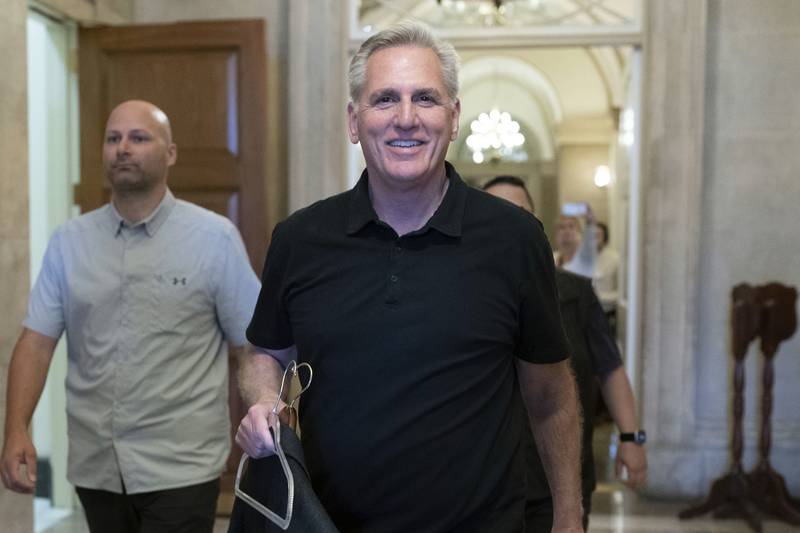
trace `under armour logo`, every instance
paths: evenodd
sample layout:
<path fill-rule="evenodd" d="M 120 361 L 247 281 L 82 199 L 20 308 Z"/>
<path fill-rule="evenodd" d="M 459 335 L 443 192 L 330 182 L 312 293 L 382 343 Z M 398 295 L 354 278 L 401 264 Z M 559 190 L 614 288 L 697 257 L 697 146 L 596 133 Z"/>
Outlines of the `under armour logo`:
<path fill-rule="evenodd" d="M 173 285 L 181 284 L 185 286 L 186 284 L 186 277 L 180 278 L 175 277 L 174 279 L 173 277 Z"/>

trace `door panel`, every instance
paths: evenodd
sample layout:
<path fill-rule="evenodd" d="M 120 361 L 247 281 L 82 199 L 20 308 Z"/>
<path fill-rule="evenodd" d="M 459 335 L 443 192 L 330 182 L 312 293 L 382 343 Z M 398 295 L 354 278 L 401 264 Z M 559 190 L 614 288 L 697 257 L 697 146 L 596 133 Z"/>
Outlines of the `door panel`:
<path fill-rule="evenodd" d="M 260 20 L 186 23 L 163 25 L 103 27 L 80 30 L 81 181 L 74 196 L 84 213 L 109 201 L 110 189 L 102 172 L 101 149 L 106 119 L 111 110 L 121 102 L 130 99 L 143 99 L 155 103 L 169 115 L 178 152 L 177 164 L 170 171 L 168 184 L 175 195 L 228 217 L 239 227 L 255 271 L 260 273 L 271 226 L 277 221 L 268 221 L 265 214 L 267 178 L 264 173 L 265 163 L 266 56 L 264 23 Z M 232 481 L 241 451 L 234 445 L 222 485 L 219 513 L 228 513 L 232 502 Z M 231 436 L 246 411 L 239 397 L 235 371 L 238 362 L 231 360 L 230 399 L 232 427 Z"/>

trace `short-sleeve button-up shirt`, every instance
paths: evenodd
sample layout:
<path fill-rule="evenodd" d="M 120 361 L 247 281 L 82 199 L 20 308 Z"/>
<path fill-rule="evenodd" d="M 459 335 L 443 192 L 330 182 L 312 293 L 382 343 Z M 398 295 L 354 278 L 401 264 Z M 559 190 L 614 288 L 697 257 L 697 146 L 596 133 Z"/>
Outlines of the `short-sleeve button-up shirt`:
<path fill-rule="evenodd" d="M 69 443 L 68 479 L 77 486 L 121 492 L 137 493 L 185 486 L 214 479 L 221 473 L 230 448 L 228 404 L 228 368 L 226 344 L 239 346 L 245 343 L 245 331 L 261 286 L 251 267 L 239 233 L 231 221 L 195 205 L 177 199 L 168 191 L 158 208 L 144 221 L 128 226 L 111 204 L 63 224 L 50 240 L 41 271 L 31 295 L 25 327 L 56 339 L 67 331 L 68 370 L 66 382 Z"/>

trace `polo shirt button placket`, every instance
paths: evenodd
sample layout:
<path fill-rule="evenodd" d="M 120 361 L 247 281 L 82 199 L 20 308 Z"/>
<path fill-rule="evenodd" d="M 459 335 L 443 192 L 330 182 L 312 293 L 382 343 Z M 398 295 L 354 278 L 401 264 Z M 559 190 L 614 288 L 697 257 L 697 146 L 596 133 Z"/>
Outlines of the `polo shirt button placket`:
<path fill-rule="evenodd" d="M 399 259 L 404 249 L 397 243 L 391 248 L 390 255 L 390 270 L 388 278 L 389 283 L 387 288 L 387 292 L 385 302 L 391 305 L 399 304 L 397 284 L 399 280 L 399 277 L 397 273 L 399 270 Z"/>

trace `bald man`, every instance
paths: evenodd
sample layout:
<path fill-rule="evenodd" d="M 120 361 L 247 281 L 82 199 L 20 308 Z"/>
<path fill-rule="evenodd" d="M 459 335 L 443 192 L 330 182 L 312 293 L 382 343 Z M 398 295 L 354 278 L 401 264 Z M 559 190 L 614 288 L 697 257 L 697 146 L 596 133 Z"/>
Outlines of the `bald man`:
<path fill-rule="evenodd" d="M 152 103 L 128 100 L 114 109 L 108 118 L 103 145 L 103 164 L 111 189 L 111 203 L 61 225 L 52 236 L 39 275 L 30 296 L 28 311 L 9 366 L 7 411 L 0 473 L 5 487 L 21 493 L 34 492 L 36 477 L 36 451 L 29 435 L 29 422 L 40 397 L 58 338 L 66 331 L 68 360 L 66 385 L 69 441 L 68 479 L 76 486 L 91 532 L 212 532 L 220 476 L 230 449 L 228 410 L 228 350 L 241 348 L 260 287 L 237 230 L 229 220 L 192 204 L 174 198 L 167 185 L 168 170 L 177 160 L 168 117 Z"/>

